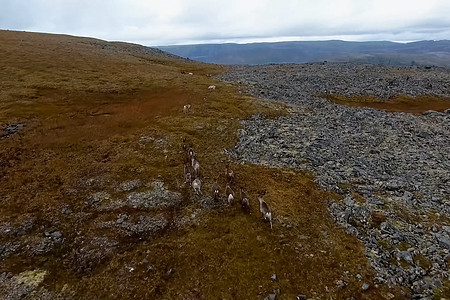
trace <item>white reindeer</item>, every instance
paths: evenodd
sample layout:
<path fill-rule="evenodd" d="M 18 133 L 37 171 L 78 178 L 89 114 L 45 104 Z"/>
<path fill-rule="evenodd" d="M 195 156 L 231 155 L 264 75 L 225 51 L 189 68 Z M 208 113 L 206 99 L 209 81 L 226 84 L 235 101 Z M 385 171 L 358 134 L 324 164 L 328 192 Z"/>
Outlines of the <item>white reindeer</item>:
<path fill-rule="evenodd" d="M 194 192 L 198 195 L 202 194 L 201 189 L 202 182 L 201 181 L 199 178 L 197 178 L 192 181 L 192 186 L 194 190 Z"/>
<path fill-rule="evenodd" d="M 207 88 L 210 90 L 215 90 L 216 88 L 216 86 L 214 85 L 212 85 Z"/>
<path fill-rule="evenodd" d="M 229 184 L 228 182 L 225 189 L 225 192 L 227 199 L 229 205 L 231 206 L 233 205 L 234 197 L 234 193 Z"/>

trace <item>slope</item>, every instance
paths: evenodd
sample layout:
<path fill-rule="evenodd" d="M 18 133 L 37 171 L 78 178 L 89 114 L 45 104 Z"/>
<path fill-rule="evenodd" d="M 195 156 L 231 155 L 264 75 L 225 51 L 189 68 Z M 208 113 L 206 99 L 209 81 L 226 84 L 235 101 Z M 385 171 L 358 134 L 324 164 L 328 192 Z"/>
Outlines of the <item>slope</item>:
<path fill-rule="evenodd" d="M 237 87 L 214 80 L 212 75 L 224 72 L 227 68 L 184 60 L 154 49 L 135 45 L 68 36 L 6 31 L 0 31 L 0 122 L 3 133 L 0 142 L 0 268 L 1 272 L 0 291 L 6 298 L 51 299 L 57 298 L 218 299 L 262 299 L 275 291 L 280 299 L 291 299 L 300 294 L 318 298 L 330 296 L 375 299 L 399 293 L 373 284 L 373 273 L 364 255 L 363 245 L 336 225 L 327 211 L 327 202 L 339 196 L 318 189 L 311 174 L 294 170 L 235 164 L 224 150 L 234 147 L 241 121 L 258 112 L 274 117 L 288 113 L 286 107 L 239 93 Z M 236 174 L 235 192 L 242 185 L 250 196 L 251 214 L 244 214 L 237 204 L 231 207 L 209 196 L 213 179 L 218 178 L 222 189 L 226 181 L 223 171 L 228 161 Z M 184 184 L 182 138 L 193 144 L 200 164 L 204 196 L 195 195 L 189 185 Z M 271 231 L 259 216 L 256 196 L 267 189 L 266 200 L 274 212 L 274 227 Z M 191 110 L 185 114 L 182 107 L 191 103 Z M 366 292 L 361 288 L 364 282 L 371 286 Z M 207 89 L 215 84 L 216 90 Z"/>

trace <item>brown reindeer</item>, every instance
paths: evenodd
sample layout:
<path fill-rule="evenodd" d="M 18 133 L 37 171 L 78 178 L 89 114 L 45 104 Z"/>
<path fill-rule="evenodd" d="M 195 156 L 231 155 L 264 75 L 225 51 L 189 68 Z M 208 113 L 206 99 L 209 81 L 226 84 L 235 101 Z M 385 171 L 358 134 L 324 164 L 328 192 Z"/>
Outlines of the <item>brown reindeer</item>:
<path fill-rule="evenodd" d="M 199 163 L 195 157 L 195 154 L 191 159 L 191 163 L 194 173 L 194 177 L 197 178 L 199 177 L 200 164 Z"/>
<path fill-rule="evenodd" d="M 229 164 L 228 162 L 226 165 L 225 174 L 228 183 L 234 183 L 234 174 L 233 170 L 230 169 Z"/>
<path fill-rule="evenodd" d="M 192 178 L 191 173 L 189 169 L 189 166 L 187 162 L 185 162 L 184 165 L 184 173 L 185 183 L 187 183 L 191 184 Z"/>
<path fill-rule="evenodd" d="M 214 183 L 212 189 L 213 196 L 214 200 L 219 200 L 220 198 L 220 187 L 217 182 L 217 179 L 214 179 Z"/>
<path fill-rule="evenodd" d="M 240 187 L 241 200 L 241 204 L 242 208 L 245 212 L 250 213 L 250 205 L 248 196 L 247 196 L 242 187 Z"/>
<path fill-rule="evenodd" d="M 188 147 L 187 149 L 186 139 L 184 136 L 182 139 L 182 149 L 184 153 L 187 153 Z"/>
<path fill-rule="evenodd" d="M 187 154 L 188 153 L 189 160 L 193 160 L 191 159 L 195 157 L 195 153 L 193 149 L 192 144 L 190 144 L 188 150 Z"/>
<path fill-rule="evenodd" d="M 260 211 L 264 220 L 270 222 L 270 226 L 272 230 L 272 215 L 271 211 L 269 207 L 262 197 L 264 196 L 265 192 L 262 194 L 257 196 L 260 204 Z"/>

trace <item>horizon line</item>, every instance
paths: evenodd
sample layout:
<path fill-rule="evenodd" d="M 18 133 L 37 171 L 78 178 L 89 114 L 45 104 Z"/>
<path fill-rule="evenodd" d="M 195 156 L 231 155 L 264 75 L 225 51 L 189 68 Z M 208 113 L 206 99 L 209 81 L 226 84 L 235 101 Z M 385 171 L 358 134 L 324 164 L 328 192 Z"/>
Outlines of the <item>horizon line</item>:
<path fill-rule="evenodd" d="M 325 39 L 323 40 L 292 40 L 284 41 L 286 40 L 276 41 L 267 41 L 245 42 L 228 41 L 220 42 L 207 42 L 207 41 L 196 43 L 190 43 L 180 44 L 176 43 L 172 44 L 148 46 L 149 47 L 162 47 L 185 46 L 208 45 L 237 45 L 260 44 L 272 44 L 277 43 L 306 42 L 312 42 L 310 43 L 319 42 L 333 42 L 356 43 L 366 43 L 381 42 L 385 42 L 401 44 L 405 44 L 421 42 L 433 42 L 450 41 L 450 39 L 444 39 L 436 40 L 432 39 L 422 40 L 402 41 L 384 40 L 377 40 L 357 41 L 337 39 Z"/>
<path fill-rule="evenodd" d="M 293 37 L 285 36 L 276 37 L 242 38 L 237 37 L 233 38 L 218 39 L 194 40 L 183 42 L 161 43 L 161 44 L 141 39 L 112 39 L 101 37 L 88 35 L 58 32 L 50 32 L 27 30 L 8 29 L 0 28 L 0 30 L 22 32 L 62 35 L 77 37 L 98 39 L 108 42 L 120 42 L 136 44 L 143 46 L 156 48 L 161 47 L 186 46 L 205 45 L 221 45 L 232 44 L 236 45 L 259 44 L 284 43 L 295 42 L 329 42 L 333 41 L 353 43 L 387 42 L 402 44 L 404 44 L 427 41 L 431 42 L 450 41 L 450 39 L 417 39 L 407 40 L 381 39 L 373 39 L 355 40 L 347 36 L 319 36 L 307 37 L 297 36 Z"/>

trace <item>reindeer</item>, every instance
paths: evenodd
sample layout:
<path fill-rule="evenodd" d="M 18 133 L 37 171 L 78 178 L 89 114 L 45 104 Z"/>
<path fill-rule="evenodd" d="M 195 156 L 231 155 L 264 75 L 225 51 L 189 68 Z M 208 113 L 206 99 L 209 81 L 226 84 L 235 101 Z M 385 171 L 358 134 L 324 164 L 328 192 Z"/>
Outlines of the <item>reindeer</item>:
<path fill-rule="evenodd" d="M 213 196 L 214 200 L 219 200 L 220 198 L 220 187 L 217 182 L 217 179 L 214 179 L 214 183 L 212 189 Z"/>
<path fill-rule="evenodd" d="M 187 162 L 185 162 L 184 167 L 184 173 L 185 183 L 187 183 L 191 184 L 191 182 L 192 178 L 191 173 L 189 169 L 189 166 Z"/>
<path fill-rule="evenodd" d="M 182 149 L 184 153 L 187 153 L 188 148 L 187 147 L 186 143 L 186 139 L 184 136 L 182 139 Z"/>
<path fill-rule="evenodd" d="M 260 211 L 264 220 L 265 221 L 269 221 L 271 229 L 272 229 L 272 214 L 269 207 L 262 197 L 264 196 L 266 192 L 265 192 L 262 194 L 258 195 L 258 199 L 260 204 Z"/>
<path fill-rule="evenodd" d="M 232 171 L 229 167 L 229 163 L 226 164 L 225 175 L 227 179 L 228 183 L 234 183 L 234 174 L 233 169 Z"/>
<path fill-rule="evenodd" d="M 229 184 L 228 182 L 225 189 L 225 193 L 228 201 L 228 203 L 231 207 L 233 205 L 234 197 L 234 193 Z"/>
<path fill-rule="evenodd" d="M 250 212 L 250 205 L 249 200 L 247 196 L 242 187 L 240 187 L 241 201 L 241 205 L 243 210 L 247 212 Z"/>
<path fill-rule="evenodd" d="M 194 190 L 194 192 L 198 195 L 202 194 L 201 189 L 201 185 L 202 183 L 200 179 L 199 178 L 195 178 L 192 182 L 192 186 Z"/>
<path fill-rule="evenodd" d="M 191 159 L 191 164 L 194 171 L 194 176 L 195 178 L 199 177 L 199 173 L 200 165 L 196 158 L 195 159 L 195 154 Z"/>
<path fill-rule="evenodd" d="M 195 152 L 193 150 L 192 144 L 190 144 L 189 147 L 187 154 L 188 154 L 189 160 L 193 160 L 191 159 L 195 157 Z"/>
<path fill-rule="evenodd" d="M 184 113 L 188 113 L 190 111 L 191 105 L 189 104 L 187 104 L 183 106 L 183 111 Z"/>

